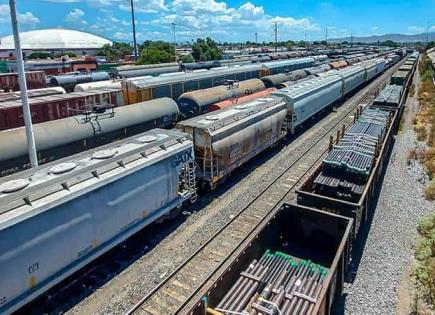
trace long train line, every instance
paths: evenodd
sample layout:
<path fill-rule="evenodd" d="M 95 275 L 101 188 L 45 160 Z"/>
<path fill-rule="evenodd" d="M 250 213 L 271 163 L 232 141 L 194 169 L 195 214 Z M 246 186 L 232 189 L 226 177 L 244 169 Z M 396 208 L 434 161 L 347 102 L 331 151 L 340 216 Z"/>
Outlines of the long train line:
<path fill-rule="evenodd" d="M 268 217 L 273 214 L 282 201 L 294 198 L 292 192 L 308 173 L 311 168 L 315 166 L 328 150 L 328 138 L 341 124 L 349 125 L 352 121 L 350 114 L 362 103 L 369 103 L 388 77 L 399 67 L 401 63 L 399 65 L 390 69 L 351 99 L 345 106 L 346 110 L 338 115 L 328 127 L 319 129 L 311 139 L 310 143 L 305 143 L 300 153 L 295 151 L 293 157 L 294 161 L 273 181 L 267 186 L 248 204 L 174 271 L 158 285 L 139 301 L 127 314 L 167 314 L 184 313 L 191 309 L 203 294 L 202 290 L 220 268 L 227 263 L 239 246 L 247 240 L 247 236 Z"/>

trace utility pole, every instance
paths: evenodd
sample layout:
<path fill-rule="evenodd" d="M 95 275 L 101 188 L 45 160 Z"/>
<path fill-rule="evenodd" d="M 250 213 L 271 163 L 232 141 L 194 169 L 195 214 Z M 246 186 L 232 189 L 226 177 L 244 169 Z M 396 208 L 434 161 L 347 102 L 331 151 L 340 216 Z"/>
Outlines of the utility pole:
<path fill-rule="evenodd" d="M 27 143 L 29 153 L 30 163 L 31 167 L 37 167 L 38 163 L 35 140 L 33 130 L 31 112 L 28 99 L 26 80 L 22 51 L 20 41 L 18 25 L 17 19 L 16 4 L 16 0 L 9 0 L 10 10 L 11 16 L 11 20 L 13 31 L 15 48 L 15 52 L 17 61 L 17 68 L 19 76 L 19 81 L 22 103 L 23 113 L 25 124 Z"/>
<path fill-rule="evenodd" d="M 278 34 L 277 21 L 275 21 L 274 24 L 275 41 L 275 52 L 277 52 L 278 46 L 277 47 L 278 38 Z"/>
<path fill-rule="evenodd" d="M 304 43 L 305 41 L 305 47 L 306 49 L 308 44 L 307 41 L 307 33 L 305 30 L 304 39 L 305 37 Z"/>
<path fill-rule="evenodd" d="M 258 34 L 259 33 L 255 32 L 255 42 L 257 46 L 258 40 Z"/>
<path fill-rule="evenodd" d="M 426 40 L 426 44 L 430 43 L 429 42 L 429 27 L 430 23 L 431 22 L 427 21 L 427 25 Z"/>
<path fill-rule="evenodd" d="M 326 46 L 328 46 L 328 27 L 326 27 L 326 34 L 325 38 Z"/>
<path fill-rule="evenodd" d="M 131 12 L 132 18 L 133 36 L 134 53 L 134 57 L 136 61 L 138 57 L 138 55 L 136 39 L 135 20 L 134 9 L 134 0 L 130 0 L 131 4 Z"/>
<path fill-rule="evenodd" d="M 353 46 L 353 33 L 351 33 L 351 49 Z"/>
<path fill-rule="evenodd" d="M 176 35 L 175 28 L 176 24 L 174 23 L 170 23 L 172 24 L 173 32 L 173 36 L 174 50 L 175 62 L 178 62 L 176 47 Z"/>

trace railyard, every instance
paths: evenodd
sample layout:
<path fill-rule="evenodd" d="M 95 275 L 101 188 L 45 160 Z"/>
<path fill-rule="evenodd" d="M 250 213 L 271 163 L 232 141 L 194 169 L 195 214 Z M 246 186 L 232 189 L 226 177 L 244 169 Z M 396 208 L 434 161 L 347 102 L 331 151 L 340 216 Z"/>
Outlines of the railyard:
<path fill-rule="evenodd" d="M 384 314 L 393 312 L 399 273 L 405 270 L 398 257 L 405 257 L 414 233 L 406 233 L 398 247 L 390 244 L 395 228 L 382 230 L 382 221 L 394 216 L 388 213 L 398 211 L 385 205 L 392 188 L 387 179 L 384 193 L 383 180 L 394 166 L 396 153 L 403 159 L 394 146 L 398 127 L 407 129 L 417 103 L 410 91 L 412 82 L 419 84 L 420 78 L 416 71 L 420 53 L 412 49 L 375 47 L 338 50 L 305 50 L 203 62 L 116 66 L 108 71 L 45 76 L 44 71 L 28 72 L 26 78 L 34 89 L 29 90 L 30 109 L 33 116 L 39 167 L 31 167 L 26 151 L 28 132 L 22 125 L 29 123 L 20 113 L 24 105 L 16 73 L 0 76 L 4 86 L 0 95 L 0 135 L 1 151 L 0 200 L 0 269 L 5 280 L 0 287 L 0 312 L 24 314 L 190 314 L 194 315 L 259 314 Z M 401 253 L 393 257 L 391 269 L 382 264 L 384 273 L 370 280 L 376 256 L 385 254 L 382 244 Z M 410 229 L 425 211 L 418 207 L 405 229 Z M 401 226 L 406 215 L 400 215 L 389 226 Z M 408 150 L 412 136 L 406 135 L 406 143 L 398 142 Z M 387 289 L 384 298 L 372 294 Z M 369 295 L 371 301 L 361 303 Z"/>
<path fill-rule="evenodd" d="M 74 281 L 72 286 L 89 286 L 88 291 L 89 296 L 69 311 L 73 313 L 87 313 L 124 312 L 132 307 L 134 303 L 144 299 L 145 305 L 162 293 L 151 284 L 161 283 L 157 287 L 170 286 L 170 280 L 176 276 L 176 283 L 183 283 L 183 290 L 188 282 L 190 287 L 185 292 L 184 299 L 190 294 L 196 293 L 180 303 L 180 291 L 176 293 L 176 302 L 171 307 L 193 306 L 207 286 L 208 276 L 216 276 L 215 269 L 224 270 L 230 253 L 234 254 L 249 234 L 269 219 L 278 208 L 281 201 L 293 201 L 295 196 L 294 191 L 297 186 L 328 150 L 330 135 L 336 136 L 336 131 L 353 122 L 353 116 L 358 105 L 370 103 L 383 85 L 398 66 L 389 70 L 379 78 L 338 107 L 335 112 L 325 117 L 313 126 L 287 143 L 285 147 L 263 155 L 265 165 L 248 165 L 246 170 L 241 170 L 235 177 L 243 180 L 237 184 L 230 180 L 228 188 L 219 188 L 214 195 L 219 197 L 209 205 L 205 206 L 206 202 L 202 202 L 188 210 L 196 212 L 187 218 L 186 222 L 178 227 L 153 249 L 134 262 L 128 259 L 116 263 L 104 262 L 100 265 L 93 266 L 83 277 Z M 194 274 L 204 275 L 205 279 L 196 278 L 191 279 L 191 269 L 186 273 L 190 281 L 180 282 L 178 276 L 194 260 L 186 260 L 187 257 L 197 258 L 199 253 L 208 248 L 212 248 L 206 256 L 205 265 L 196 264 L 192 265 L 202 271 Z M 61 300 L 65 306 L 75 304 L 74 300 L 65 299 L 65 295 L 70 295 L 68 287 L 58 293 L 44 297 L 44 309 L 49 310 Z M 92 294 L 94 282 L 101 284 L 100 280 L 93 280 L 103 270 L 114 272 L 103 286 Z M 175 294 L 147 305 L 160 307 L 160 313 L 167 309 L 165 305 Z M 119 256 L 130 256 L 129 252 L 120 249 Z M 219 243 L 220 249 L 213 248 L 214 241 Z M 222 248 L 222 244 L 226 244 L 226 254 Z M 171 252 L 169 260 L 163 258 L 167 255 Z M 141 302 L 140 309 L 146 306 Z M 250 174 L 251 168 L 255 168 L 254 172 Z M 145 240 L 139 238 L 139 244 Z M 112 301 L 107 306 L 107 299 Z M 235 240 L 229 244 L 228 239 Z M 235 230 L 227 229 L 236 226 Z M 137 252 L 133 256 L 138 259 Z M 213 263 L 217 265 L 210 269 Z M 145 275 L 142 270 L 147 270 Z"/>

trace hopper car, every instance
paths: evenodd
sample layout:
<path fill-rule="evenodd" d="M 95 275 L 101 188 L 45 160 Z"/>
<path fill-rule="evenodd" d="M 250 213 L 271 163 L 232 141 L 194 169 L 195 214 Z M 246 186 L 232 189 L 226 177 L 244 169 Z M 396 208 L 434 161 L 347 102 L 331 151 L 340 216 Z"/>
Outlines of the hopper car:
<path fill-rule="evenodd" d="M 20 91 L 18 73 L 0 73 L 0 90 L 7 92 Z M 46 84 L 46 74 L 42 71 L 30 71 L 25 73 L 27 86 L 28 89 L 38 89 L 47 87 Z"/>
<path fill-rule="evenodd" d="M 196 198 L 193 146 L 189 136 L 176 131 L 156 129 L 96 150 L 90 150 L 53 163 L 12 175 L 0 184 L 0 279 L 0 313 L 10 313 L 42 293 L 151 223 L 176 211 L 186 202 Z"/>
<path fill-rule="evenodd" d="M 175 102 L 167 97 L 130 106 L 119 107 L 102 114 L 90 115 L 82 115 L 40 123 L 33 126 L 39 163 L 43 164 L 69 155 L 96 147 L 101 145 L 155 128 L 172 128 L 179 119 L 179 111 Z M 30 167 L 29 162 L 25 128 L 21 127 L 0 132 L 0 176 L 11 174 Z"/>
<path fill-rule="evenodd" d="M 57 94 L 41 96 L 37 96 L 29 98 L 29 105 L 31 110 L 33 123 L 39 123 L 68 117 L 80 114 L 98 108 L 106 108 L 121 106 L 124 104 L 124 98 L 121 90 L 110 89 L 93 91 L 83 92 L 77 92 L 65 94 Z M 0 102 L 0 130 L 4 130 L 24 126 L 24 119 L 22 109 L 22 103 L 21 99 L 16 99 L 3 102 Z M 59 87 L 55 89 L 63 89 Z"/>
<path fill-rule="evenodd" d="M 196 174 L 203 187 L 209 187 L 213 189 L 229 176 L 231 172 L 261 152 L 283 139 L 287 133 L 287 105 L 281 98 L 268 97 L 258 99 L 244 104 L 222 109 L 212 113 L 185 120 L 176 125 L 178 129 L 191 135 L 194 144 L 197 167 Z"/>

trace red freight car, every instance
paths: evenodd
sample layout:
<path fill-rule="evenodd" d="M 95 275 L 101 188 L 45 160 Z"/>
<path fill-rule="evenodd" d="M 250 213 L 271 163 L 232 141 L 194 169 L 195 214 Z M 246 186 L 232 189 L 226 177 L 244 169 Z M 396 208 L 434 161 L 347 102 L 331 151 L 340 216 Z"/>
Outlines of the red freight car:
<path fill-rule="evenodd" d="M 0 90 L 3 90 L 5 92 L 19 91 L 20 89 L 19 84 L 18 73 L 0 73 Z M 26 76 L 27 86 L 28 89 L 37 89 L 46 87 L 46 74 L 42 71 L 29 71 L 31 72 L 26 72 Z"/>
<path fill-rule="evenodd" d="M 60 94 L 66 94 L 66 91 L 61 87 L 48 87 L 50 88 L 34 89 L 29 89 L 27 95 L 28 93 L 28 98 L 40 97 L 49 95 Z M 16 91 L 14 92 L 0 93 L 0 102 L 4 102 L 8 101 L 19 100 L 21 99 L 21 93 L 20 91 Z"/>
<path fill-rule="evenodd" d="M 31 98 L 29 99 L 29 103 L 32 113 L 32 122 L 37 123 L 64 118 L 80 114 L 84 110 L 90 106 L 95 105 L 106 105 L 121 106 L 124 104 L 122 90 L 114 89 L 108 89 L 104 90 L 83 92 L 78 92 L 66 94 L 53 95 Z M 24 126 L 24 121 L 23 117 L 21 100 L 15 100 L 0 103 L 0 130 L 9 129 Z"/>

